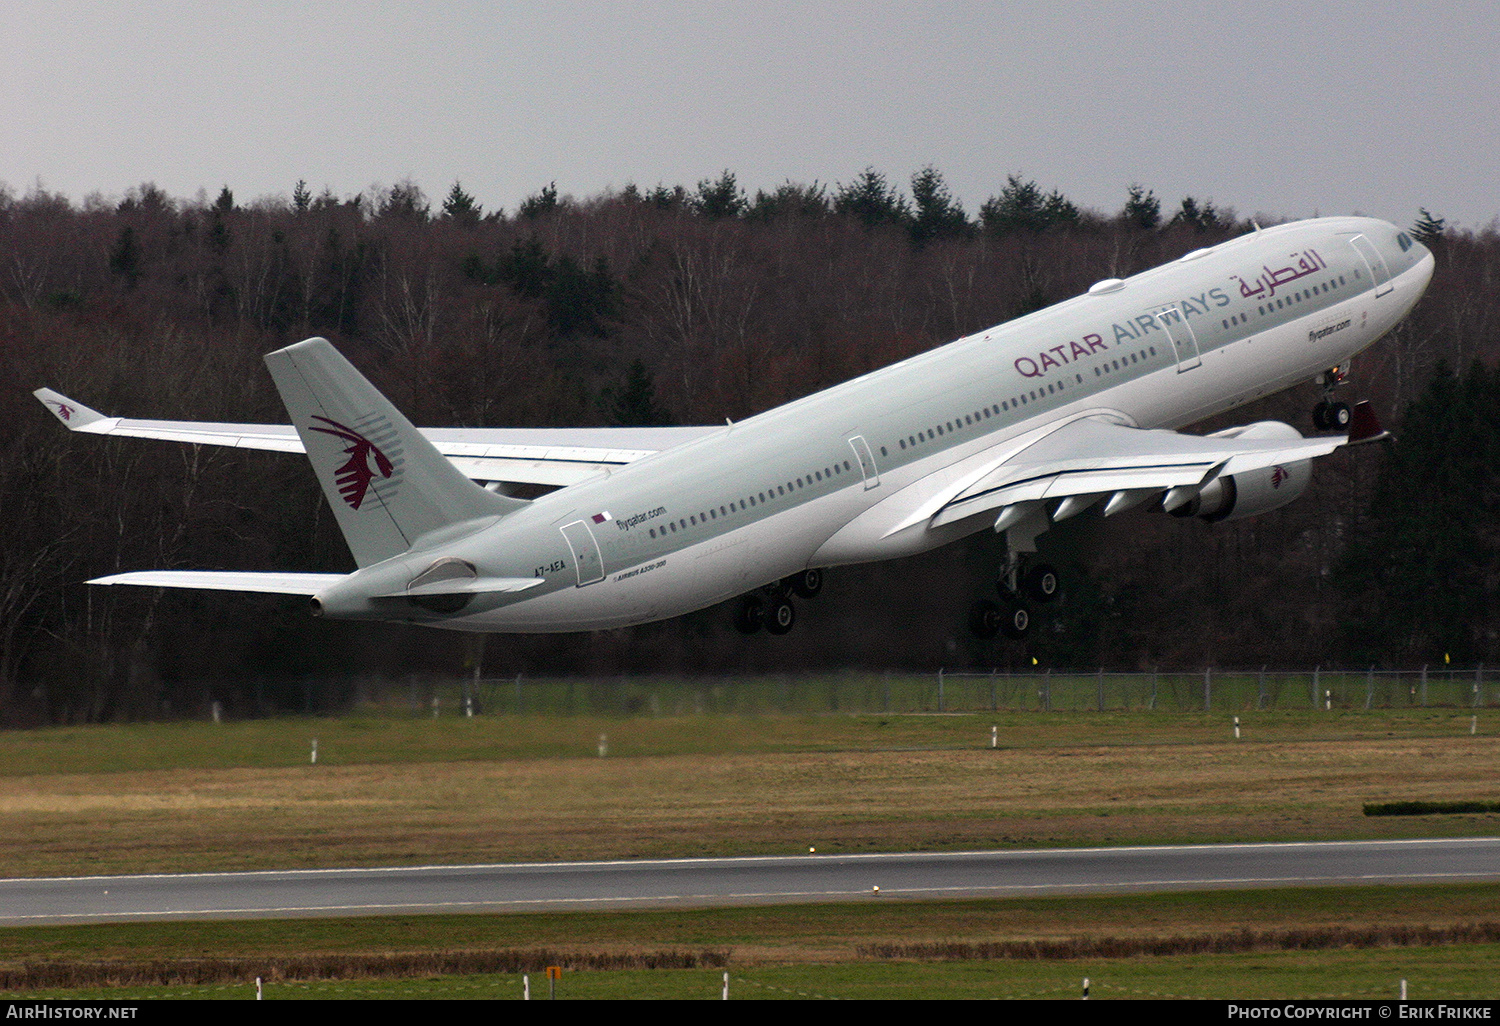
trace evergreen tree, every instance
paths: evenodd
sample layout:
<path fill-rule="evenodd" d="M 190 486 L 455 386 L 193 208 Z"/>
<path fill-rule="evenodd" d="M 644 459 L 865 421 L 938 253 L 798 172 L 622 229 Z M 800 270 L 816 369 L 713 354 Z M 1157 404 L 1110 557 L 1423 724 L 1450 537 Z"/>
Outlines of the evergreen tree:
<path fill-rule="evenodd" d="M 510 253 L 498 261 L 491 283 L 502 283 L 508 285 L 517 295 L 529 298 L 543 298 L 552 282 L 553 276 L 549 255 L 534 236 L 524 241 L 514 243 Z"/>
<path fill-rule="evenodd" d="M 613 315 L 618 287 L 609 272 L 607 262 L 602 256 L 597 259 L 592 270 L 585 271 L 569 256 L 564 255 L 557 262 L 551 273 L 551 280 L 546 290 L 548 323 L 557 337 L 586 334 L 601 338 L 608 336 L 605 320 Z"/>
<path fill-rule="evenodd" d="M 1425 208 L 1419 208 L 1420 216 L 1411 229 L 1412 236 L 1418 241 L 1431 248 L 1442 241 L 1446 225 L 1446 219 L 1435 217 Z"/>
<path fill-rule="evenodd" d="M 301 214 L 308 212 L 312 202 L 312 196 L 305 180 L 299 179 L 293 189 L 293 208 L 296 213 Z"/>
<path fill-rule="evenodd" d="M 228 217 L 235 209 L 233 194 L 226 184 L 210 209 L 209 240 L 212 246 L 221 253 L 227 248 L 230 240 Z"/>
<path fill-rule="evenodd" d="M 377 210 L 377 217 L 422 222 L 427 221 L 430 209 L 429 201 L 420 187 L 409 179 L 393 186 L 380 197 Z"/>
<path fill-rule="evenodd" d="M 1036 232 L 1077 224 L 1081 217 L 1080 210 L 1057 190 L 1045 195 L 1035 181 L 1023 181 L 1019 175 L 1008 175 L 1007 184 L 998 197 L 992 197 L 981 207 L 980 220 L 985 231 L 992 234 L 1005 234 L 1021 231 Z"/>
<path fill-rule="evenodd" d="M 541 215 L 555 210 L 558 206 L 558 195 L 555 180 L 541 189 L 539 193 L 523 200 L 518 209 L 519 216 L 529 219 L 533 219 Z"/>
<path fill-rule="evenodd" d="M 1132 184 L 1127 190 L 1127 200 L 1119 219 L 1129 227 L 1144 231 L 1153 230 L 1159 226 L 1161 218 L 1160 202 L 1150 190 L 1139 184 Z"/>
<path fill-rule="evenodd" d="M 1387 445 L 1367 518 L 1354 534 L 1334 580 L 1348 600 L 1345 630 L 1359 658 L 1404 663 L 1436 660 L 1446 653 L 1461 661 L 1493 659 L 1495 595 L 1500 569 L 1500 387 L 1495 376 L 1477 362 L 1462 379 L 1440 366 L 1421 397 L 1408 406 L 1400 425 L 1399 442 Z"/>
<path fill-rule="evenodd" d="M 686 205 L 688 201 L 686 190 L 680 185 L 668 189 L 665 185 L 660 184 L 646 196 L 647 201 L 660 210 L 678 209 Z"/>
<path fill-rule="evenodd" d="M 1206 201 L 1201 204 L 1191 196 L 1183 198 L 1179 209 L 1172 219 L 1169 225 L 1184 225 L 1202 232 L 1227 226 L 1224 219 L 1211 201 Z"/>
<path fill-rule="evenodd" d="M 736 176 L 726 168 L 717 181 L 704 180 L 699 182 L 692 202 L 693 210 L 701 216 L 714 220 L 740 217 L 748 207 L 743 190 L 737 185 Z"/>
<path fill-rule="evenodd" d="M 671 426 L 674 422 L 669 411 L 658 403 L 655 396 L 654 379 L 641 359 L 637 358 L 630 364 L 624 384 L 618 389 L 605 388 L 600 397 L 611 423 L 616 426 Z"/>
<path fill-rule="evenodd" d="M 133 227 L 126 226 L 121 229 L 114 247 L 111 252 L 109 264 L 111 271 L 124 279 L 128 288 L 134 288 L 141 275 L 141 252 Z"/>
<path fill-rule="evenodd" d="M 442 206 L 443 215 L 451 221 L 466 226 L 477 224 L 482 214 L 482 209 L 473 196 L 467 193 L 462 187 L 460 182 L 456 180 Z"/>
<path fill-rule="evenodd" d="M 889 224 L 901 224 L 911 215 L 907 202 L 893 186 L 889 186 L 883 174 L 868 166 L 864 172 L 851 183 L 838 185 L 833 202 L 835 212 L 853 216 L 868 228 Z"/>
<path fill-rule="evenodd" d="M 745 215 L 747 219 L 766 222 L 785 216 L 795 216 L 810 217 L 826 215 L 831 209 L 825 186 L 815 181 L 810 185 L 803 185 L 787 180 L 772 193 L 759 190 Z"/>
<path fill-rule="evenodd" d="M 148 182 L 128 190 L 116 209 L 120 213 L 140 212 L 150 214 L 168 213 L 172 211 L 174 204 L 164 191 L 154 183 Z"/>
<path fill-rule="evenodd" d="M 960 204 L 953 199 L 940 172 L 930 165 L 913 175 L 911 182 L 915 211 L 909 230 L 914 244 L 920 246 L 934 240 L 961 237 L 969 231 L 970 223 Z"/>

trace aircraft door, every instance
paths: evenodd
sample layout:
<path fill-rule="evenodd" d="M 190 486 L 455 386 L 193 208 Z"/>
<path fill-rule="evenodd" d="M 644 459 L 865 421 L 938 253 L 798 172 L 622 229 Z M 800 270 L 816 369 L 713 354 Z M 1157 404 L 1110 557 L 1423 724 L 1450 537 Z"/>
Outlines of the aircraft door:
<path fill-rule="evenodd" d="M 1202 365 L 1195 334 L 1177 304 L 1170 304 L 1151 311 L 1151 315 L 1159 328 L 1163 331 L 1173 348 L 1179 374 Z"/>
<path fill-rule="evenodd" d="M 864 481 L 864 490 L 869 490 L 878 486 L 880 482 L 876 465 L 870 448 L 863 436 L 855 435 L 848 439 L 850 445 L 855 452 Z"/>
<path fill-rule="evenodd" d="M 602 559 L 598 545 L 586 521 L 579 520 L 565 525 L 560 529 L 572 552 L 577 573 L 579 587 L 598 582 L 604 578 Z"/>
<path fill-rule="evenodd" d="M 1390 292 L 1393 287 L 1388 267 L 1378 249 L 1364 235 L 1354 235 L 1350 240 L 1351 245 L 1359 255 L 1370 273 L 1375 286 L 1375 297 L 1380 297 Z"/>

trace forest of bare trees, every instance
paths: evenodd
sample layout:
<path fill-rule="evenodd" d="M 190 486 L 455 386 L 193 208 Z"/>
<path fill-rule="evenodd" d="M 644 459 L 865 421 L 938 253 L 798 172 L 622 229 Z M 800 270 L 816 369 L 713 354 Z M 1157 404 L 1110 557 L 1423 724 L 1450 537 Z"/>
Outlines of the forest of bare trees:
<path fill-rule="evenodd" d="M 1125 189 L 1118 213 L 1095 213 L 1013 175 L 971 216 L 952 197 L 936 169 L 921 169 L 903 187 L 873 169 L 836 186 L 793 184 L 748 196 L 729 172 L 693 187 L 628 188 L 579 201 L 544 186 L 513 213 L 486 211 L 457 183 L 435 204 L 411 181 L 345 198 L 296 184 L 289 199 L 179 201 L 146 184 L 113 201 L 0 191 L 0 722 L 79 721 L 167 715 L 199 709 L 207 695 L 240 709 L 303 706 L 305 681 L 318 680 L 322 705 L 335 705 L 357 676 L 458 670 L 472 643 L 444 631 L 317 622 L 299 600 L 85 587 L 86 578 L 140 568 L 344 571 L 353 567 L 304 461 L 290 456 L 69 436 L 29 394 L 45 384 L 114 416 L 283 423 L 261 354 L 311 335 L 326 335 L 418 424 L 472 426 L 704 423 L 743 418 L 893 361 L 1252 229 L 1231 212 L 1191 198 L 1166 208 L 1143 186 Z M 740 637 L 722 608 L 639 628 L 586 635 L 489 638 L 486 672 L 533 673 L 1021 664 L 1120 667 L 1339 663 L 1497 657 L 1492 553 L 1475 545 L 1468 618 L 1448 631 L 1389 638 L 1357 629 L 1378 578 L 1349 571 L 1350 551 L 1368 565 L 1378 479 L 1389 456 L 1374 445 L 1319 461 L 1309 493 L 1287 508 L 1253 520 L 1209 526 L 1142 509 L 1108 520 L 1081 515 L 1042 538 L 1043 551 L 1066 570 L 1067 594 L 1024 646 L 969 638 L 964 611 L 993 585 L 999 543 L 988 534 L 919 558 L 836 571 L 788 638 Z M 1407 407 L 1454 367 L 1467 382 L 1500 359 L 1497 232 L 1455 232 L 1424 211 L 1417 225 L 1439 256 L 1430 293 L 1403 326 L 1355 361 L 1350 396 L 1368 397 L 1399 436 Z M 1203 428 L 1276 417 L 1310 431 L 1311 383 Z M 1458 511 L 1479 538 L 1495 537 L 1495 488 Z"/>

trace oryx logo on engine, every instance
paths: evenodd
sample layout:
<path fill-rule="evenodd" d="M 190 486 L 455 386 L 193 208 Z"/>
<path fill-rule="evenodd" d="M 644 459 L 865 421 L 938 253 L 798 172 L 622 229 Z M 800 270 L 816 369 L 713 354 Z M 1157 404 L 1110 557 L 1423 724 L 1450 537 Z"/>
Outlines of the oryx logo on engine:
<path fill-rule="evenodd" d="M 336 484 L 343 499 L 354 510 L 360 509 L 370 489 L 379 480 L 399 481 L 402 459 L 397 435 L 385 417 L 377 415 L 358 422 L 359 430 L 324 417 L 314 415 L 313 419 L 324 423 L 330 427 L 309 426 L 309 430 L 332 435 L 350 443 L 343 451 L 350 459 L 334 471 Z M 384 498 L 376 486 L 377 497 Z M 393 489 L 387 489 L 385 495 L 393 494 Z"/>

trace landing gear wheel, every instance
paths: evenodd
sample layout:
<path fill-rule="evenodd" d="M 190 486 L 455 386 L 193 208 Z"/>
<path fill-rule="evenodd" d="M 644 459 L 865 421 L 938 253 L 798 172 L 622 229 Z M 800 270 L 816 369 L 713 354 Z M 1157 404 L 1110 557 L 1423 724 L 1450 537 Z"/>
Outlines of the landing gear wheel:
<path fill-rule="evenodd" d="M 1038 563 L 1028 568 L 1021 577 L 1021 588 L 1025 595 L 1039 603 L 1052 602 L 1057 596 L 1059 588 L 1059 578 L 1055 568 L 1045 563 Z"/>
<path fill-rule="evenodd" d="M 774 635 L 784 635 L 791 630 L 795 622 L 795 608 L 790 602 L 783 599 L 779 601 L 773 601 L 765 613 L 764 624 L 768 632 Z"/>
<path fill-rule="evenodd" d="M 1352 419 L 1352 415 L 1349 405 L 1342 403 L 1319 402 L 1313 409 L 1313 419 L 1315 427 L 1320 430 L 1347 430 Z"/>
<path fill-rule="evenodd" d="M 1014 640 L 1020 640 L 1025 638 L 1029 632 L 1031 624 L 1030 614 L 1026 606 L 1017 602 L 1010 604 L 1002 611 L 1000 629 L 1007 638 Z"/>
<path fill-rule="evenodd" d="M 789 579 L 792 592 L 803 599 L 812 599 L 819 594 L 823 586 L 823 572 L 821 568 L 811 568 L 794 575 Z"/>
<path fill-rule="evenodd" d="M 975 602 L 971 608 L 969 622 L 971 632 L 977 637 L 983 639 L 992 639 L 1000 632 L 1003 620 L 1001 609 L 998 604 L 990 600 L 982 599 Z"/>
<path fill-rule="evenodd" d="M 740 600 L 734 619 L 735 628 L 741 633 L 748 635 L 757 633 L 765 622 L 765 604 L 759 596 L 747 595 Z"/>

